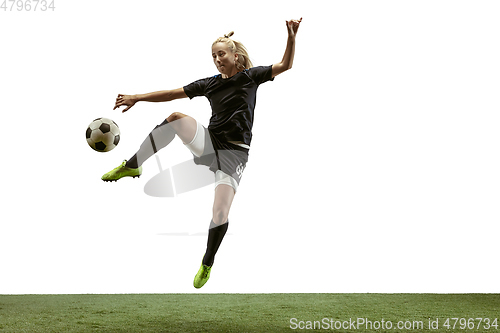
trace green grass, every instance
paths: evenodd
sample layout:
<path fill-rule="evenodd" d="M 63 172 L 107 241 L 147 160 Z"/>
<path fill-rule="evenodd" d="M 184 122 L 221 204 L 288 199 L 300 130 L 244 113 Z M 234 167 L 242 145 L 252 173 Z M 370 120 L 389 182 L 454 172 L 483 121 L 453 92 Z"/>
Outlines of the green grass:
<path fill-rule="evenodd" d="M 133 294 L 131 295 L 0 295 L 0 332 L 197 332 L 283 332 L 312 331 L 304 329 L 291 329 L 290 318 L 297 318 L 297 321 L 321 321 L 325 318 L 344 321 L 366 318 L 371 321 L 391 321 L 394 327 L 390 330 L 367 329 L 363 325 L 358 330 L 329 328 L 316 331 L 345 332 L 385 331 L 393 332 L 499 332 L 494 328 L 486 329 L 483 325 L 479 329 L 461 330 L 458 322 L 455 329 L 446 329 L 443 325 L 447 318 L 500 318 L 500 296 L 495 294 L 150 294 Z M 425 327 L 417 329 L 395 329 L 398 321 L 422 321 Z M 429 319 L 434 320 L 439 317 L 439 330 L 433 330 L 428 327 Z"/>

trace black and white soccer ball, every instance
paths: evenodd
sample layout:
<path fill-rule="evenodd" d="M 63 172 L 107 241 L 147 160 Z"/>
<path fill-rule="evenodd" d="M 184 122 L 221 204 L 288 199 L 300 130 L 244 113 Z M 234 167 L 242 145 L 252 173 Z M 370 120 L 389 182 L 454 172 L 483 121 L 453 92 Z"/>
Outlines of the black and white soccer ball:
<path fill-rule="evenodd" d="M 86 131 L 86 138 L 87 142 L 91 148 L 97 151 L 102 152 L 107 152 L 115 148 L 118 144 L 120 140 L 120 131 L 118 126 L 113 120 L 106 118 L 98 118 L 91 122 Z"/>

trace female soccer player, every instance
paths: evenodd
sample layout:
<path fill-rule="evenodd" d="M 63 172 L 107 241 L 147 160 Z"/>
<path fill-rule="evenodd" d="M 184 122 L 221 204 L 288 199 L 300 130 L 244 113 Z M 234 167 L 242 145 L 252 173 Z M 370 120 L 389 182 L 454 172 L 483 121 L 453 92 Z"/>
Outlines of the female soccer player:
<path fill-rule="evenodd" d="M 103 181 L 114 181 L 127 176 L 137 177 L 141 175 L 143 162 L 170 143 L 176 134 L 190 150 L 194 156 L 195 163 L 208 166 L 215 174 L 215 195 L 212 220 L 210 224 L 207 247 L 201 266 L 194 280 L 194 286 L 199 289 L 208 281 L 216 253 L 228 228 L 228 219 L 229 211 L 247 161 L 252 137 L 252 129 L 257 88 L 262 83 L 274 80 L 274 77 L 291 68 L 294 57 L 296 35 L 302 19 L 286 21 L 288 36 L 286 49 L 282 61 L 271 66 L 253 67 L 245 47 L 240 43 L 231 39 L 233 32 L 217 39 L 212 46 L 212 55 L 214 63 L 221 74 L 200 80 L 178 89 L 154 92 L 141 95 L 118 95 L 114 109 L 126 105 L 122 112 L 126 112 L 139 101 L 162 102 L 188 97 L 205 96 L 210 102 L 212 109 L 212 115 L 209 126 L 205 128 L 193 118 L 175 111 L 163 122 L 154 128 L 135 154 L 128 160 L 102 177 Z"/>

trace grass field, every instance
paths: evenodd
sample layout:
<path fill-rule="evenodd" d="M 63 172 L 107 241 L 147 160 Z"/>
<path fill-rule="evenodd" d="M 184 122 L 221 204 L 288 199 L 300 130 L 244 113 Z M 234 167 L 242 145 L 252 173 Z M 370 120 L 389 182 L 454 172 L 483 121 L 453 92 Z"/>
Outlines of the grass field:
<path fill-rule="evenodd" d="M 500 295 L 496 294 L 139 294 L 119 295 L 0 295 L 0 332 L 232 332 L 278 332 L 311 331 L 316 323 L 316 331 L 347 332 L 498 332 L 498 321 L 494 322 L 494 318 L 500 317 Z M 461 329 L 466 319 L 470 328 Z M 456 320 L 450 318 L 465 318 Z"/>

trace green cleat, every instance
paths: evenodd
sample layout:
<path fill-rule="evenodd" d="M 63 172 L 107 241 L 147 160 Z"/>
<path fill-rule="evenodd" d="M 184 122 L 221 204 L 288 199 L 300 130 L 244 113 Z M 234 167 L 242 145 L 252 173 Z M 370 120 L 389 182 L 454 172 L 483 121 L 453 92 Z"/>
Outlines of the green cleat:
<path fill-rule="evenodd" d="M 109 172 L 103 175 L 101 179 L 107 182 L 112 181 L 116 181 L 121 178 L 124 177 L 134 177 L 132 178 L 139 177 L 142 173 L 142 166 L 139 166 L 139 168 L 130 168 L 125 166 L 125 165 L 127 161 L 125 160 L 124 160 L 121 165 Z"/>
<path fill-rule="evenodd" d="M 199 270 L 194 279 L 194 280 L 193 284 L 195 288 L 201 288 L 208 280 L 210 276 L 210 272 L 212 268 L 211 266 L 207 266 L 202 263 L 202 264 Z"/>

